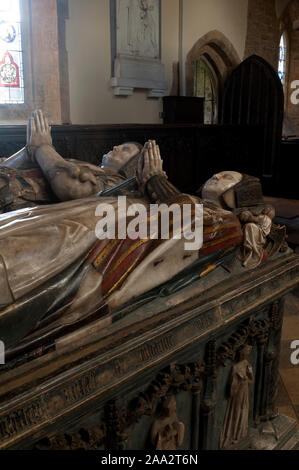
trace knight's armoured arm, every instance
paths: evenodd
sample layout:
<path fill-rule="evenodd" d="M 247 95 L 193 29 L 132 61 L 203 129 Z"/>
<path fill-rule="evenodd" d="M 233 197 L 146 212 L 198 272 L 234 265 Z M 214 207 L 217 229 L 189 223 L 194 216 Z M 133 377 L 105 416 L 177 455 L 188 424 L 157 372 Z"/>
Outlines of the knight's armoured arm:
<path fill-rule="evenodd" d="M 55 150 L 52 146 L 46 145 L 42 145 L 36 149 L 35 158 L 39 165 L 44 175 L 50 184 L 53 191 L 60 200 L 63 201 L 82 198 L 92 195 L 95 191 L 95 181 L 82 181 L 80 178 L 81 175 L 80 168 L 64 160 Z"/>
<path fill-rule="evenodd" d="M 166 174 L 162 168 L 163 162 L 160 155 L 159 146 L 153 141 L 149 141 L 146 145 L 144 151 L 144 165 L 142 165 L 142 160 L 140 160 L 137 172 L 137 178 L 141 189 L 151 202 L 156 203 L 171 203 L 178 195 L 183 194 L 173 184 L 169 182 Z M 220 215 L 206 208 L 204 212 L 204 225 L 214 225 L 217 223 L 222 223 L 223 221 Z M 193 199 L 189 197 L 189 202 L 194 203 L 194 197 Z M 199 198 L 198 201 L 200 203 Z"/>
<path fill-rule="evenodd" d="M 29 130 L 27 139 L 30 146 L 35 149 L 35 160 L 38 164 L 56 196 L 62 201 L 87 197 L 96 192 L 97 182 L 93 173 L 87 167 L 81 170 L 79 166 L 67 161 L 57 153 L 52 144 L 50 128 L 46 119 L 41 111 L 35 111 L 28 125 Z"/>
<path fill-rule="evenodd" d="M 141 188 L 145 194 L 149 198 L 151 202 L 165 202 L 172 199 L 172 198 L 177 195 L 181 192 L 169 182 L 166 174 L 163 170 L 163 161 L 161 158 L 159 147 L 155 141 L 150 141 L 145 144 L 143 159 L 140 158 L 137 173 L 137 178 Z"/>
<path fill-rule="evenodd" d="M 151 202 L 162 203 L 172 199 L 176 195 L 180 194 L 180 191 L 168 181 L 167 176 L 163 174 L 158 174 L 160 175 L 156 175 L 149 179 L 145 185 L 145 193 L 149 198 Z"/>

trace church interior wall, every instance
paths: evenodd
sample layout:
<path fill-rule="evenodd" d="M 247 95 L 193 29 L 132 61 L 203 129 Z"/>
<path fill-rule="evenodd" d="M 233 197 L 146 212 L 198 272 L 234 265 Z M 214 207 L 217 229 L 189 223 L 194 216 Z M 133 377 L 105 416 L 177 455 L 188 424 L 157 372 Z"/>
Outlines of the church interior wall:
<path fill-rule="evenodd" d="M 291 96 L 292 92 L 291 83 L 298 79 L 299 30 L 296 23 L 299 17 L 299 0 L 249 0 L 248 9 L 248 19 L 247 34 L 245 52 L 245 58 L 253 54 L 261 56 L 277 70 L 279 53 L 279 44 L 281 36 L 285 31 L 287 39 L 287 62 L 285 91 L 285 119 L 284 123 L 285 133 L 290 135 L 298 133 L 299 127 L 299 121 L 297 105 L 291 103 Z"/>
<path fill-rule="evenodd" d="M 246 58 L 253 54 L 259 55 L 272 65 L 276 70 L 278 65 L 278 58 L 280 34 L 279 25 L 279 19 L 277 16 L 274 0 L 249 0 L 248 7 L 248 17 L 247 34 L 245 52 L 245 58 Z"/>
<path fill-rule="evenodd" d="M 288 45 L 287 86 L 285 92 L 285 115 L 286 125 L 289 130 L 290 134 L 297 134 L 299 131 L 299 126 L 298 105 L 293 103 L 292 102 L 291 97 L 293 90 L 290 85 L 295 81 L 298 80 L 299 74 L 299 30 L 298 26 L 299 14 L 299 1 L 290 1 L 286 7 L 280 19 L 280 25 L 281 33 L 285 31 L 287 36 Z"/>
<path fill-rule="evenodd" d="M 247 25 L 247 16 L 248 0 L 211 0 L 208 2 L 200 2 L 197 0 L 185 0 L 184 17 L 184 45 L 185 55 L 191 49 L 198 39 L 211 31 L 216 30 L 222 33 L 233 45 L 242 61 L 244 54 Z"/>
<path fill-rule="evenodd" d="M 69 0 L 69 19 L 66 24 L 66 41 L 68 53 L 70 89 L 70 105 L 71 123 L 76 124 L 92 124 L 135 123 L 163 123 L 158 114 L 162 111 L 162 100 L 154 99 L 148 99 L 146 90 L 135 90 L 132 96 L 126 97 L 117 97 L 113 95 L 113 90 L 110 86 L 111 66 L 110 17 L 110 0 L 89 0 L 85 2 L 81 0 Z M 162 0 L 162 61 L 165 66 L 165 77 L 169 87 L 168 94 L 172 84 L 172 74 L 173 62 L 178 62 L 179 15 L 179 0 Z"/>
<path fill-rule="evenodd" d="M 66 45 L 68 53 L 70 92 L 70 119 L 73 124 L 156 123 L 161 125 L 162 99 L 147 99 L 147 90 L 135 90 L 132 96 L 127 97 L 115 97 L 109 83 L 111 67 L 110 18 L 109 0 L 89 0 L 85 2 L 78 0 L 69 0 L 69 18 L 66 22 Z M 183 0 L 181 11 L 179 0 L 162 0 L 162 61 L 165 66 L 165 76 L 168 86 L 167 95 L 175 92 L 178 85 L 174 64 L 178 64 L 181 49 L 184 63 L 188 53 L 198 39 L 210 31 L 215 30 L 219 31 L 227 37 L 233 45 L 242 60 L 244 54 L 247 20 L 247 8 L 248 0 L 212 0 L 208 2 L 200 2 L 196 0 Z M 180 10 L 183 17 L 181 43 L 180 42 Z M 181 82 L 185 81 L 184 70 L 181 77 Z"/>
<path fill-rule="evenodd" d="M 33 34 L 26 34 L 32 41 L 29 51 L 25 47 L 26 61 L 27 99 L 25 107 L 1 106 L 1 123 L 24 124 L 32 109 L 42 107 L 53 124 L 69 123 L 76 124 L 114 124 L 119 123 L 162 124 L 162 99 L 147 98 L 148 90 L 135 89 L 131 97 L 115 96 L 110 84 L 111 72 L 110 7 L 110 0 L 59 0 L 56 12 L 56 1 L 38 0 L 38 9 L 31 1 L 32 21 Z M 298 19 L 298 0 L 161 0 L 162 14 L 161 60 L 165 67 L 165 78 L 167 85 L 166 95 L 177 95 L 180 91 L 182 95 L 191 95 L 193 90 L 193 76 L 188 67 L 190 53 L 205 38 L 222 37 L 225 44 L 230 46 L 233 58 L 237 57 L 239 61 L 231 61 L 231 66 L 222 68 L 217 62 L 217 56 L 213 59 L 222 78 L 223 85 L 229 73 L 239 62 L 253 54 L 261 56 L 277 70 L 279 45 L 279 40 L 283 30 L 288 33 L 289 46 L 288 83 L 297 79 L 298 59 L 298 28 L 293 25 Z M 290 103 L 290 86 L 286 91 L 286 117 L 295 133 L 299 126 L 296 106 Z M 44 52 L 46 48 L 45 44 L 51 44 L 51 60 Z M 58 39 L 56 25 L 53 32 L 49 29 L 49 25 L 58 23 Z M 48 27 L 44 28 L 40 19 L 41 14 Z M 43 39 L 35 40 L 41 31 Z M 35 78 L 31 77 L 31 70 L 34 70 Z M 32 65 L 27 59 L 32 56 Z M 60 53 L 58 61 L 58 41 Z"/>

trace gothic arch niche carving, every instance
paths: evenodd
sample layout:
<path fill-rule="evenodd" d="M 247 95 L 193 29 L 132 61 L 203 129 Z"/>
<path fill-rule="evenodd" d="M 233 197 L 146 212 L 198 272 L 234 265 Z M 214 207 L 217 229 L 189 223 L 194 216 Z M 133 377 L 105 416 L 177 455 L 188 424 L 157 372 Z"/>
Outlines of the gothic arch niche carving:
<path fill-rule="evenodd" d="M 201 59 L 207 64 L 213 76 L 217 91 L 216 99 L 218 103 L 218 110 L 221 104 L 222 93 L 226 79 L 232 70 L 240 64 L 240 59 L 233 45 L 221 32 L 214 30 L 201 37 L 194 45 L 187 55 L 186 64 L 186 92 L 187 96 L 193 96 L 194 92 L 194 79 L 196 62 Z"/>

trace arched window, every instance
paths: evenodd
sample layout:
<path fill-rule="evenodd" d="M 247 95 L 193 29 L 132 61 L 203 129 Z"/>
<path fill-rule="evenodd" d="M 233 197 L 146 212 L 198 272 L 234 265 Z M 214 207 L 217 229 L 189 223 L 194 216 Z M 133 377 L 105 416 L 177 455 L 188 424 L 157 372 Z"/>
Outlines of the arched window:
<path fill-rule="evenodd" d="M 0 125 L 15 124 L 25 124 L 33 109 L 43 108 L 51 122 L 57 124 L 69 122 L 67 56 L 65 45 L 65 21 L 68 15 L 68 0 L 0 0 Z"/>
<path fill-rule="evenodd" d="M 287 42 L 286 33 L 284 32 L 281 36 L 279 48 L 279 55 L 278 70 L 278 74 L 282 83 L 283 86 L 285 86 L 287 78 L 286 76 L 287 68 Z"/>
<path fill-rule="evenodd" d="M 23 64 L 23 53 L 21 27 L 21 17 L 19 0 L 0 0 L 0 104 L 19 104 L 24 103 L 24 87 Z"/>
<path fill-rule="evenodd" d="M 209 67 L 205 61 L 201 59 L 196 61 L 195 68 L 194 91 L 194 96 L 204 98 L 204 124 L 212 124 L 216 122 L 216 88 L 214 78 L 212 73 Z"/>

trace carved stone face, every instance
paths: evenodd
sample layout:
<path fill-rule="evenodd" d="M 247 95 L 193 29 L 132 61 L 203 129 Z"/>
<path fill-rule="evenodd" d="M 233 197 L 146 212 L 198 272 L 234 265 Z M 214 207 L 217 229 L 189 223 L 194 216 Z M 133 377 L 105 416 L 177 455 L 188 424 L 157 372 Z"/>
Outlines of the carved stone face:
<path fill-rule="evenodd" d="M 249 358 L 250 355 L 252 351 L 253 347 L 249 345 L 245 345 L 241 350 L 239 354 L 239 360 L 242 361 Z"/>
<path fill-rule="evenodd" d="M 225 192 L 225 203 L 232 209 L 235 205 L 234 196 L 234 192 L 229 190 L 231 189 L 242 180 L 242 174 L 234 171 L 224 171 L 216 174 L 205 183 L 202 190 L 202 197 L 204 200 L 208 200 L 212 201 L 221 207 L 223 205 L 221 197 Z"/>
<path fill-rule="evenodd" d="M 176 401 L 174 396 L 172 395 L 170 396 L 165 398 L 162 405 L 164 411 L 167 411 L 169 415 L 170 415 L 176 411 Z"/>
<path fill-rule="evenodd" d="M 133 157 L 138 154 L 140 150 L 136 144 L 132 143 L 125 143 L 118 146 L 113 146 L 113 150 L 103 156 L 102 163 L 101 167 L 107 169 L 114 170 L 112 171 L 117 171 L 124 165 Z"/>

